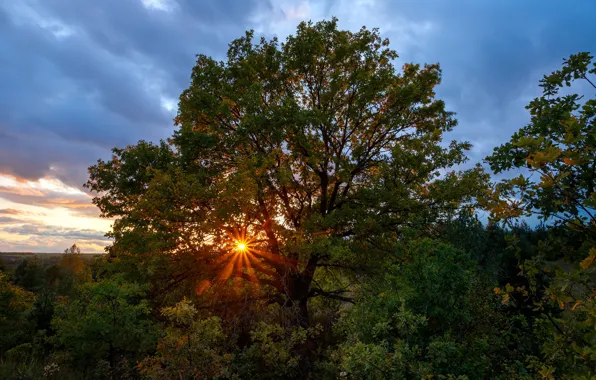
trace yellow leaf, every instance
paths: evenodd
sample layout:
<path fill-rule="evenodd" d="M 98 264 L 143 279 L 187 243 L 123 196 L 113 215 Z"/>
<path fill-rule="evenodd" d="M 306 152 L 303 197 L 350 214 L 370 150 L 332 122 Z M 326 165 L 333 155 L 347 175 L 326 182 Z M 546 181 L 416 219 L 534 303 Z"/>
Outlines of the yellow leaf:
<path fill-rule="evenodd" d="M 504 304 L 508 302 L 510 298 L 509 294 L 505 294 L 504 298 L 503 296 L 502 304 Z"/>
<path fill-rule="evenodd" d="M 581 300 L 577 300 L 572 308 L 572 310 L 575 310 L 582 302 Z"/>
<path fill-rule="evenodd" d="M 575 163 L 572 159 L 565 157 L 564 159 L 563 157 L 563 162 L 568 165 L 575 165 Z"/>
<path fill-rule="evenodd" d="M 493 289 L 493 290 L 495 294 L 499 295 L 500 293 L 501 295 L 502 290 L 500 288 L 496 287 Z"/>
<path fill-rule="evenodd" d="M 591 248 L 589 252 L 589 256 L 580 263 L 580 265 L 581 269 L 586 270 L 593 264 L 596 259 L 596 248 Z"/>
<path fill-rule="evenodd" d="M 545 367 L 543 366 L 541 370 L 538 371 L 538 372 L 542 377 L 544 379 L 554 379 L 554 372 L 555 372 L 554 368 L 550 367 Z"/>

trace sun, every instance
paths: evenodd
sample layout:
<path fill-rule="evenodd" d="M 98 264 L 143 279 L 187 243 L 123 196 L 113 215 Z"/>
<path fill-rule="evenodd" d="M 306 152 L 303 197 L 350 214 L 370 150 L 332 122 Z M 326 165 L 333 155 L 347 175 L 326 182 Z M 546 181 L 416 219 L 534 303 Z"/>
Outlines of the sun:
<path fill-rule="evenodd" d="M 246 243 L 242 241 L 238 241 L 236 244 L 236 250 L 240 252 L 243 252 L 247 250 L 247 245 Z"/>

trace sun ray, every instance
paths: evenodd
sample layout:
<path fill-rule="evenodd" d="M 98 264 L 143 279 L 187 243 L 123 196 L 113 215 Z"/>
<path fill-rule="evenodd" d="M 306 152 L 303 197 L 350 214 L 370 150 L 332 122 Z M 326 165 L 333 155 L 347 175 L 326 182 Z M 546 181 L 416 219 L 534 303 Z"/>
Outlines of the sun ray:
<path fill-rule="evenodd" d="M 252 282 L 259 286 L 259 280 L 257 276 L 256 277 L 255 272 L 250 262 L 250 255 L 243 255 L 242 259 L 244 264 L 243 264 L 246 269 L 247 269 L 246 273 L 250 276 Z"/>
<path fill-rule="evenodd" d="M 285 264 L 289 262 L 296 261 L 285 257 L 281 257 L 277 255 L 274 255 L 268 252 L 254 248 L 250 251 L 257 256 L 262 257 L 263 259 L 272 261 L 279 264 Z"/>
<path fill-rule="evenodd" d="M 216 266 L 231 258 L 235 255 L 235 252 L 231 251 L 224 254 L 218 258 L 210 265 L 215 266 Z"/>
<path fill-rule="evenodd" d="M 228 238 L 222 242 L 222 248 L 226 251 L 211 264 L 215 267 L 224 264 L 218 275 L 218 281 L 226 281 L 233 276 L 239 280 L 243 279 L 259 285 L 260 280 L 256 273 L 261 273 L 267 276 L 275 276 L 276 273 L 273 267 L 282 262 L 277 255 L 272 255 L 258 248 L 264 241 L 258 239 L 258 235 L 253 235 L 249 234 L 248 227 L 235 228 L 222 226 L 221 229 Z M 201 285 L 201 292 L 204 291 Z"/>
<path fill-rule="evenodd" d="M 238 256 L 234 256 L 232 260 L 229 261 L 222 271 L 221 275 L 219 277 L 220 281 L 225 281 L 230 278 L 234 268 L 234 266 L 238 258 Z"/>
<path fill-rule="evenodd" d="M 197 295 L 199 295 L 203 294 L 206 290 L 210 288 L 211 284 L 211 281 L 209 280 L 204 280 L 200 282 L 197 287 L 196 290 Z"/>
<path fill-rule="evenodd" d="M 254 255 L 248 257 L 253 260 L 252 265 L 254 270 L 262 273 L 269 276 L 275 277 L 277 274 L 274 269 L 267 265 L 260 259 Z"/>
<path fill-rule="evenodd" d="M 242 267 L 243 257 L 244 256 L 242 252 L 237 252 L 235 259 L 236 272 L 239 273 L 242 271 Z"/>

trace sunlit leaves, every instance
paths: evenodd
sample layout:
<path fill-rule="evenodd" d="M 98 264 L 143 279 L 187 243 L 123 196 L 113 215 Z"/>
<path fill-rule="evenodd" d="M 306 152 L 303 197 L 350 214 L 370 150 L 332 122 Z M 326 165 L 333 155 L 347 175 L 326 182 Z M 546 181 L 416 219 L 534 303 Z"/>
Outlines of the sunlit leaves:
<path fill-rule="evenodd" d="M 596 248 L 592 248 L 589 252 L 589 256 L 584 259 L 580 264 L 581 269 L 586 270 L 590 268 L 596 261 Z"/>
<path fill-rule="evenodd" d="M 232 355 L 225 353 L 226 347 L 226 336 L 222 328 L 220 319 L 216 317 L 201 319 L 197 316 L 198 312 L 192 303 L 185 298 L 176 305 L 162 309 L 162 315 L 167 319 L 167 323 L 164 334 L 157 344 L 157 352 L 152 356 L 146 358 L 138 364 L 138 368 L 143 376 L 150 379 L 230 378 L 230 366 Z"/>
<path fill-rule="evenodd" d="M 563 86 L 569 86 L 575 81 L 587 81 L 589 86 L 596 88 L 590 78 L 594 71 L 587 68 L 593 58 L 585 52 L 572 56 L 564 62 L 563 68 L 544 78 L 541 85 L 544 90 L 543 96 L 532 101 L 528 107 L 532 117 L 531 123 L 514 134 L 510 142 L 495 149 L 493 154 L 486 159 L 496 173 L 515 168 L 526 168 L 530 175 L 522 175 L 524 179 L 504 180 L 498 185 L 499 191 L 493 192 L 492 197 L 504 196 L 511 209 L 514 202 L 518 202 L 517 209 L 521 209 L 524 213 L 503 213 L 498 200 L 493 202 L 493 217 L 506 218 L 538 213 L 544 219 L 555 218 L 557 223 L 568 223 L 572 226 L 584 228 L 595 221 L 596 213 L 592 200 L 596 179 L 594 159 L 596 152 L 594 98 L 581 103 L 579 95 L 570 95 L 555 97 Z"/>
<path fill-rule="evenodd" d="M 514 168 L 524 168 L 527 174 L 523 174 L 516 178 L 503 180 L 487 193 L 487 207 L 494 219 L 509 220 L 522 216 L 536 215 L 540 218 L 562 228 L 575 230 L 580 241 L 573 243 L 581 246 L 578 252 L 563 256 L 574 263 L 573 268 L 565 270 L 557 267 L 545 269 L 546 263 L 539 255 L 520 264 L 521 273 L 528 281 L 533 295 L 534 311 L 543 313 L 544 331 L 550 331 L 553 338 L 546 341 L 542 348 L 546 362 L 534 365 L 544 378 L 554 378 L 555 368 L 562 366 L 582 377 L 590 373 L 586 368 L 594 368 L 595 359 L 593 348 L 596 344 L 594 332 L 595 296 L 594 281 L 591 275 L 596 256 L 596 205 L 594 191 L 596 180 L 596 114 L 594 110 L 595 99 L 584 100 L 577 94 L 560 96 L 559 92 L 576 81 L 582 81 L 596 91 L 593 78 L 596 73 L 596 64 L 590 69 L 593 57 L 586 53 L 579 53 L 564 61 L 563 68 L 542 79 L 543 96 L 535 99 L 528 106 L 531 116 L 531 123 L 514 134 L 510 142 L 495 149 L 493 154 L 487 160 L 493 170 L 498 173 Z M 524 288 L 511 293 L 508 285 L 505 290 L 494 290 L 506 304 L 515 296 L 527 298 Z M 547 278 L 544 294 L 540 294 L 540 284 Z M 549 248 L 544 244 L 540 248 L 541 254 Z M 552 315 L 558 312 L 562 313 L 558 319 Z M 582 259 L 575 258 L 583 252 Z M 573 361 L 573 368 L 567 367 Z"/>

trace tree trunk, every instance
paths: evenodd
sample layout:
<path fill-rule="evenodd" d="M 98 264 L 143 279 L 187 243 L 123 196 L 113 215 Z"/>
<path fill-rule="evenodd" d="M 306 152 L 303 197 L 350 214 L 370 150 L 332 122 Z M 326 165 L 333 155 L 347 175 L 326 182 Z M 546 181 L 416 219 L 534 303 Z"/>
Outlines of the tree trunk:
<path fill-rule="evenodd" d="M 300 326 L 306 329 L 310 327 L 308 310 L 308 306 L 307 304 L 308 300 L 306 297 L 298 301 L 299 310 L 298 308 L 298 318 Z"/>
<path fill-rule="evenodd" d="M 310 322 L 308 308 L 308 295 L 311 281 L 303 275 L 298 273 L 286 282 L 288 290 L 286 296 L 290 301 L 288 306 L 295 308 L 297 321 L 297 325 L 304 329 L 310 328 Z M 309 379 L 312 373 L 314 359 L 313 355 L 317 345 L 315 340 L 311 337 L 307 337 L 305 341 L 297 344 L 293 350 L 294 354 L 299 357 L 299 379 Z"/>
<path fill-rule="evenodd" d="M 113 378 L 113 375 L 115 371 L 114 364 L 115 366 L 115 352 L 112 341 L 110 341 L 109 346 L 109 352 L 110 374 L 110 378 Z"/>
<path fill-rule="evenodd" d="M 291 275 L 284 281 L 285 287 L 285 295 L 290 302 L 286 303 L 286 306 L 297 308 L 297 317 L 299 327 L 307 328 L 310 326 L 309 321 L 308 308 L 307 304 L 308 300 L 308 294 L 311 282 L 309 278 L 305 278 L 304 274 L 296 273 Z"/>
<path fill-rule="evenodd" d="M 307 379 L 311 378 L 313 368 L 313 364 L 315 361 L 315 352 L 318 344 L 316 338 L 308 335 L 305 341 L 296 345 L 294 353 L 299 357 L 299 379 Z M 298 315 L 300 327 L 306 329 L 310 328 L 310 324 L 307 301 L 308 303 L 308 297 L 303 297 L 298 304 Z"/>

